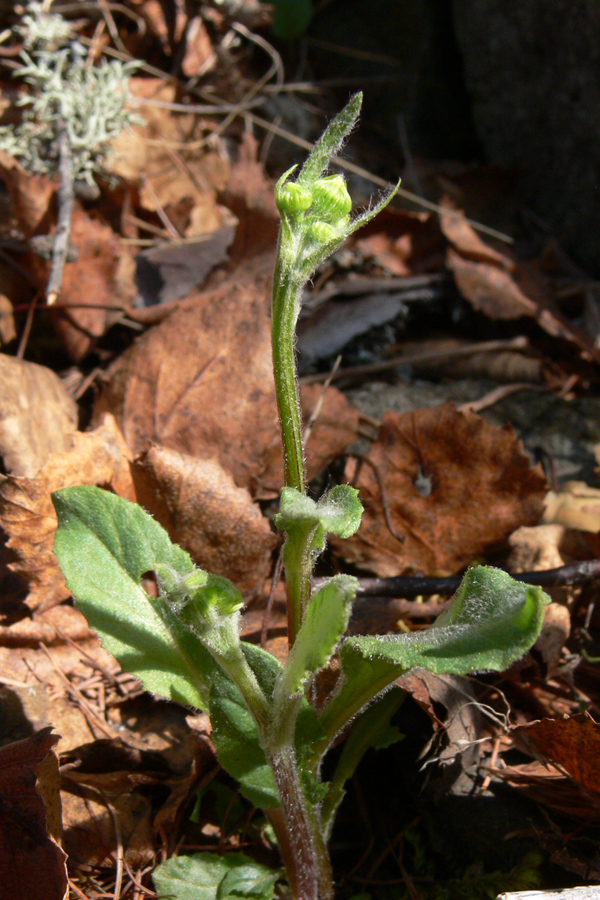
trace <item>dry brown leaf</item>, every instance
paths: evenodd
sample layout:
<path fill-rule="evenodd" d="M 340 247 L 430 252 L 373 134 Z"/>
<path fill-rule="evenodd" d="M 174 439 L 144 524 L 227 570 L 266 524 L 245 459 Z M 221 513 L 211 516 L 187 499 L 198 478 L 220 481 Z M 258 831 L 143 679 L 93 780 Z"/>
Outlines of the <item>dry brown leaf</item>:
<path fill-rule="evenodd" d="M 57 187 L 50 179 L 42 175 L 34 175 L 26 171 L 16 159 L 3 151 L 0 151 L 0 173 L 10 195 L 13 211 L 26 238 L 42 233 L 48 233 L 51 219 L 50 208 L 52 199 Z"/>
<path fill-rule="evenodd" d="M 11 684 L 0 689 L 0 710 L 3 726 L 3 736 L 15 735 L 14 739 L 18 740 L 30 733 L 51 726 L 60 736 L 59 750 L 62 754 L 94 739 L 95 735 L 81 709 L 75 705 L 65 692 L 61 694 L 53 692 L 51 697 L 48 685 L 43 683 L 31 683 L 27 684 Z"/>
<path fill-rule="evenodd" d="M 153 446 L 143 460 L 133 468 L 138 502 L 166 528 L 172 540 L 189 552 L 196 563 L 211 572 L 229 578 L 246 597 L 260 593 L 271 566 L 271 556 L 277 541 L 268 523 L 246 489 L 237 487 L 231 477 L 217 461 L 194 458 L 164 447 Z"/>
<path fill-rule="evenodd" d="M 85 789 L 80 789 L 83 796 L 64 790 L 62 796 L 64 836 L 64 845 L 72 866 L 89 865 L 113 868 L 117 849 L 113 816 L 107 808 L 108 801 L 104 802 L 97 797 L 102 796 L 97 788 L 86 793 Z M 120 827 L 120 838 L 124 852 L 124 859 L 127 866 L 134 869 L 142 868 L 155 858 L 152 822 L 154 812 L 151 798 L 141 792 L 127 791 L 118 796 L 111 805 Z"/>
<path fill-rule="evenodd" d="M 112 416 L 107 414 L 97 428 L 89 433 L 77 433 L 73 435 L 71 448 L 63 453 L 52 456 L 34 479 L 3 477 L 0 481 L 0 525 L 9 536 L 7 545 L 17 559 L 9 567 L 24 577 L 31 584 L 27 602 L 30 609 L 44 609 L 67 598 L 69 594 L 52 549 L 57 522 L 50 495 L 52 491 L 79 484 L 93 484 L 111 487 L 115 492 L 128 499 L 134 499 L 129 463 L 129 451 Z"/>
<path fill-rule="evenodd" d="M 194 149 L 190 137 L 195 131 L 195 117 L 191 114 L 175 113 L 165 107 L 142 104 L 140 110 L 145 123 L 122 132 L 113 143 L 111 155 L 107 167 L 120 178 L 140 185 L 140 204 L 145 210 L 154 211 L 171 208 L 188 199 L 202 211 L 194 214 L 194 234 L 207 233 L 223 225 L 223 216 L 216 203 L 216 193 L 225 187 L 229 174 L 229 163 L 224 153 Z M 141 100 L 154 100 L 168 104 L 175 100 L 175 88 L 160 79 L 131 78 L 130 93 Z"/>
<path fill-rule="evenodd" d="M 0 882 L 2 886 L 2 897 L 6 900 L 18 900 L 42 896 L 47 900 L 66 900 L 69 892 L 66 867 L 66 855 L 57 842 L 60 838 L 60 802 L 58 764 L 53 748 L 59 739 L 48 727 L 24 740 L 0 748 Z"/>
<path fill-rule="evenodd" d="M 400 276 L 439 271 L 443 264 L 445 250 L 437 219 L 429 213 L 420 213 L 392 210 L 388 207 L 379 214 L 376 219 L 361 229 L 359 237 L 350 239 L 350 245 L 354 244 L 364 257 L 371 260 L 391 273 Z"/>
<path fill-rule="evenodd" d="M 525 316 L 534 318 L 543 330 L 552 336 L 574 343 L 589 358 L 595 354 L 594 345 L 580 331 L 572 326 L 557 310 L 543 278 L 532 267 L 526 267 L 506 248 L 500 253 L 478 236 L 466 219 L 458 219 L 453 216 L 441 215 L 440 219 L 442 230 L 449 243 L 446 256 L 447 265 L 453 274 L 458 289 L 474 308 L 493 319 L 506 320 L 517 319 Z"/>
<path fill-rule="evenodd" d="M 82 360 L 96 341 L 105 331 L 111 321 L 118 317 L 121 307 L 127 308 L 133 301 L 136 293 L 134 287 L 119 277 L 119 272 L 123 251 L 120 240 L 110 227 L 77 206 L 73 214 L 71 240 L 78 253 L 78 259 L 65 265 L 59 303 L 73 309 L 56 311 L 55 326 L 73 360 L 77 362 Z"/>
<path fill-rule="evenodd" d="M 442 199 L 441 204 L 442 208 L 446 208 L 449 212 L 440 216 L 440 223 L 443 234 L 460 255 L 466 259 L 494 264 L 508 271 L 514 270 L 515 266 L 510 257 L 492 247 L 484 241 L 462 214 L 446 201 Z"/>
<path fill-rule="evenodd" d="M 44 644 L 47 648 L 56 645 L 61 646 L 65 639 L 81 642 L 91 641 L 95 639 L 95 632 L 90 629 L 84 616 L 72 606 L 58 605 L 38 611 L 34 617 L 27 615 L 11 623 L 0 625 L 0 646 L 17 648 Z"/>
<path fill-rule="evenodd" d="M 453 574 L 494 545 L 503 542 L 518 526 L 536 523 L 541 514 L 546 482 L 540 468 L 532 468 L 511 426 L 500 428 L 487 422 L 474 413 L 459 412 L 452 403 L 403 414 L 389 412 L 384 414 L 379 435 L 365 459 L 356 484 L 366 511 L 357 536 L 334 545 L 345 559 L 384 577 L 413 573 L 434 574 Z M 354 465 L 348 469 L 348 478 L 352 476 Z"/>
<path fill-rule="evenodd" d="M 33 478 L 52 454 L 64 452 L 70 445 L 71 437 L 77 426 L 77 407 L 54 372 L 43 366 L 0 354 L 0 454 L 3 458 L 6 472 L 18 477 Z"/>
<path fill-rule="evenodd" d="M 207 291 L 183 301 L 168 319 L 142 336 L 109 370 L 109 382 L 96 404 L 94 418 L 106 411 L 114 412 L 135 457 L 141 455 L 154 443 L 198 459 L 216 459 L 238 487 L 247 488 L 253 497 L 273 496 L 282 485 L 280 441 L 273 383 L 269 317 L 272 256 L 257 257 L 214 290 Z M 322 410 L 307 447 L 309 477 L 313 477 L 355 438 L 358 413 L 338 392 L 330 388 L 325 394 Z M 307 392 L 307 396 L 319 397 L 320 387 Z"/>
<path fill-rule="evenodd" d="M 250 256 L 267 252 L 275 246 L 279 227 L 279 216 L 275 201 L 273 186 L 265 177 L 264 167 L 258 158 L 258 143 L 249 130 L 245 131 L 238 149 L 238 159 L 234 162 L 226 187 L 218 197 L 231 211 L 238 221 L 234 244 L 230 252 L 233 266 L 246 261 Z"/>
<path fill-rule="evenodd" d="M 587 712 L 562 719 L 545 719 L 512 728 L 512 734 L 516 736 L 538 755 L 559 767 L 584 789 L 598 798 L 600 797 L 600 725 L 592 719 Z"/>

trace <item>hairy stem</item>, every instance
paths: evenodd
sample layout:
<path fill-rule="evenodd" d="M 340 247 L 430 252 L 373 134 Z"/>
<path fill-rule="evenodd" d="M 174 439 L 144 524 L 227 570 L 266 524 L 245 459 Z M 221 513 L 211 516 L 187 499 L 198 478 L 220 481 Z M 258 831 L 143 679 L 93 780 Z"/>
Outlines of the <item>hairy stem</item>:
<path fill-rule="evenodd" d="M 276 834 L 294 900 L 333 900 L 334 893 L 331 866 L 327 849 L 316 812 L 305 800 L 292 747 L 283 747 L 269 755 L 270 761 L 281 798 L 282 808 L 267 810 Z"/>
<path fill-rule="evenodd" d="M 272 348 L 275 385 L 282 440 L 285 485 L 306 493 L 306 476 L 303 451 L 301 413 L 294 346 L 295 328 L 299 310 L 302 285 L 294 275 L 293 266 L 287 265 L 282 258 L 281 238 L 274 278 L 272 312 Z M 288 639 L 290 646 L 293 644 L 302 620 L 303 611 L 310 598 L 311 565 L 309 556 L 306 565 L 286 566 L 286 579 L 288 622 Z"/>
<path fill-rule="evenodd" d="M 279 254 L 274 276 L 272 314 L 272 329 L 273 337 L 272 346 L 276 396 L 281 429 L 284 466 L 285 485 L 304 493 L 306 489 L 306 478 L 303 453 L 300 406 L 294 346 L 295 328 L 299 310 L 301 286 L 296 279 L 292 268 L 283 264 Z"/>

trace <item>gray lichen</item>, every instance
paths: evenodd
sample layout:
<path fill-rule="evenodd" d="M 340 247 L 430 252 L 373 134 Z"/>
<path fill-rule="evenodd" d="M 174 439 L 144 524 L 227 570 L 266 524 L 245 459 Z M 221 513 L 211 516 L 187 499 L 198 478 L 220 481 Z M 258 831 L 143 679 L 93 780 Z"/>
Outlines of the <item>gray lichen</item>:
<path fill-rule="evenodd" d="M 20 60 L 25 64 L 14 73 L 32 89 L 17 102 L 25 108 L 21 125 L 0 128 L 0 148 L 19 159 L 28 171 L 53 176 L 57 174 L 59 163 L 59 134 L 65 130 L 68 139 L 74 180 L 93 185 L 95 175 L 104 173 L 103 164 L 113 139 L 124 129 L 142 121 L 127 108 L 129 78 L 137 64 L 115 60 L 97 65 L 89 65 L 86 48 L 72 35 L 69 23 L 60 16 L 46 12 L 42 3 L 30 2 L 18 28 L 25 41 Z"/>

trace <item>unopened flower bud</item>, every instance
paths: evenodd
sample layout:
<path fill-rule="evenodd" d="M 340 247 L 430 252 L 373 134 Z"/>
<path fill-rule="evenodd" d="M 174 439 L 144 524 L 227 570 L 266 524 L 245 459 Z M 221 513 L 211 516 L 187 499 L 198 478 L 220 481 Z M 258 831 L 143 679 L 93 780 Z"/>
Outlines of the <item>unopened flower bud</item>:
<path fill-rule="evenodd" d="M 289 182 L 277 188 L 276 196 L 277 207 L 281 213 L 286 213 L 292 216 L 296 216 L 304 212 L 309 209 L 313 201 L 312 193 L 294 182 Z"/>
<path fill-rule="evenodd" d="M 348 192 L 345 179 L 341 174 L 335 174 L 318 179 L 312 186 L 313 201 L 311 211 L 317 217 L 333 225 L 337 224 L 340 219 L 347 220 L 352 208 L 352 201 Z"/>
<path fill-rule="evenodd" d="M 317 219 L 310 222 L 307 229 L 307 235 L 312 242 L 322 244 L 326 244 L 340 237 L 342 230 L 322 220 Z M 346 224 L 344 220 L 344 225 Z"/>

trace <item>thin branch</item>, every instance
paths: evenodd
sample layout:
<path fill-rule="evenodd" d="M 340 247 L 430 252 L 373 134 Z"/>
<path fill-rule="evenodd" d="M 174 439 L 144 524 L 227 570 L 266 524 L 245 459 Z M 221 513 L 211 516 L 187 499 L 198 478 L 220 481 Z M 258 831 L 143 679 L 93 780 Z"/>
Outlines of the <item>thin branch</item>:
<path fill-rule="evenodd" d="M 462 577 L 440 577 L 398 576 L 387 578 L 359 578 L 360 588 L 359 597 L 371 596 L 397 598 L 406 598 L 438 594 L 451 595 L 459 588 Z M 514 579 L 525 583 L 544 587 L 573 586 L 600 579 L 600 559 L 591 559 L 547 570 L 511 573 Z M 314 583 L 316 589 L 327 579 L 316 579 Z"/>

